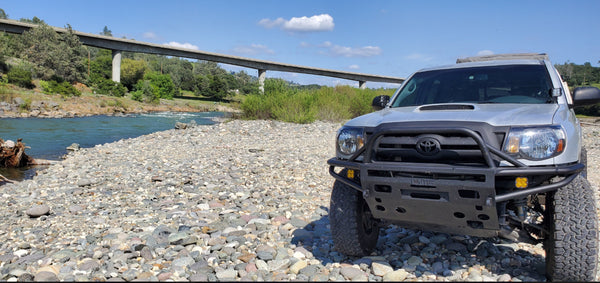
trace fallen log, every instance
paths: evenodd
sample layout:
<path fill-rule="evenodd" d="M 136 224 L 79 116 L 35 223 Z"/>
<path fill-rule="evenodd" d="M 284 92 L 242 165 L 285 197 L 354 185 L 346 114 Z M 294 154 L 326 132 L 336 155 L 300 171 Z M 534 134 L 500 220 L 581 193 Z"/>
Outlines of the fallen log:
<path fill-rule="evenodd" d="M 23 142 L 22 144 L 22 139 L 18 139 L 16 143 L 10 140 L 5 141 L 0 138 L 0 167 L 9 168 L 14 168 L 23 167 L 29 165 L 35 164 L 35 160 L 31 157 L 24 153 L 26 148 L 27 148 Z"/>

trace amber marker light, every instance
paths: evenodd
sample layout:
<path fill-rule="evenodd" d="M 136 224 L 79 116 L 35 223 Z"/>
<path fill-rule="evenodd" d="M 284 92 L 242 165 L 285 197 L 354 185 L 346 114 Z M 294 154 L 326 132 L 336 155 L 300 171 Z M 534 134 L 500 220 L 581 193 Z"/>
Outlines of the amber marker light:
<path fill-rule="evenodd" d="M 556 152 L 559 153 L 563 152 L 564 148 L 564 144 L 565 140 L 564 139 L 560 139 L 558 142 L 558 143 L 557 147 Z"/>
<path fill-rule="evenodd" d="M 515 184 L 516 188 L 523 189 L 528 187 L 528 178 L 526 177 L 517 177 L 515 180 Z"/>
<path fill-rule="evenodd" d="M 517 136 L 511 136 L 509 140 L 508 148 L 508 152 L 511 153 L 518 153 L 519 151 L 520 138 Z"/>

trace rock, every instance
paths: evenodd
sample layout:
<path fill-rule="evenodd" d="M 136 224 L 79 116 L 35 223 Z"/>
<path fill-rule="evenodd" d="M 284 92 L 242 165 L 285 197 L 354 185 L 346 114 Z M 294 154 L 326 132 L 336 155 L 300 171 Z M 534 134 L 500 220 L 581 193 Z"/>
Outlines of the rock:
<path fill-rule="evenodd" d="M 56 274 L 53 273 L 48 271 L 39 271 L 41 272 L 37 272 L 34 278 L 34 281 L 39 282 L 55 282 L 59 281 L 59 280 Z"/>
<path fill-rule="evenodd" d="M 77 151 L 81 149 L 79 144 L 75 143 L 73 143 L 69 146 L 65 148 L 69 151 Z"/>
<path fill-rule="evenodd" d="M 363 276 L 365 275 L 363 271 L 357 268 L 353 267 L 342 267 L 340 271 L 341 274 L 346 278 L 351 280 L 358 279 Z"/>
<path fill-rule="evenodd" d="M 306 267 L 307 267 L 308 263 L 304 260 L 299 260 L 290 266 L 290 272 L 294 274 L 298 274 L 300 271 L 302 269 Z"/>
<path fill-rule="evenodd" d="M 403 269 L 399 269 L 391 272 L 386 273 L 383 277 L 383 281 L 388 282 L 394 282 L 403 281 L 407 278 L 408 274 L 408 272 L 407 271 Z"/>
<path fill-rule="evenodd" d="M 32 218 L 36 218 L 41 216 L 49 214 L 50 210 L 50 207 L 47 205 L 44 204 L 40 205 L 35 205 L 29 208 L 26 212 L 27 215 Z"/>
<path fill-rule="evenodd" d="M 185 123 L 179 122 L 176 122 L 175 125 L 175 129 L 185 129 L 189 126 Z"/>
<path fill-rule="evenodd" d="M 408 264 L 412 266 L 417 266 L 423 263 L 423 259 L 421 257 L 415 256 L 410 256 L 412 257 L 408 258 L 407 263 Z"/>
<path fill-rule="evenodd" d="M 233 280 L 237 277 L 238 273 L 238 271 L 233 269 L 225 269 L 227 270 L 217 271 L 216 276 L 220 281 Z"/>
<path fill-rule="evenodd" d="M 372 265 L 373 274 L 377 276 L 383 276 L 388 273 L 393 271 L 394 269 L 386 262 L 373 262 Z"/>

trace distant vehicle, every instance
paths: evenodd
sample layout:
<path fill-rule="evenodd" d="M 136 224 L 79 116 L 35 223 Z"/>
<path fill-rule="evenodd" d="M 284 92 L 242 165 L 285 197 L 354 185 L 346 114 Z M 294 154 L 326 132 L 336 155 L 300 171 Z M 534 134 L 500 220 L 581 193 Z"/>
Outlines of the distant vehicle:
<path fill-rule="evenodd" d="M 337 132 L 336 157 L 328 161 L 331 175 L 336 179 L 332 190 L 329 216 L 335 248 L 344 254 L 359 256 L 369 254 L 376 246 L 380 227 L 393 223 L 408 228 L 485 237 L 499 236 L 513 240 L 544 244 L 546 252 L 546 274 L 549 279 L 562 281 L 595 280 L 598 264 L 599 238 L 597 208 L 593 192 L 586 175 L 586 151 L 583 147 L 581 127 L 572 107 L 600 102 L 600 89 L 591 87 L 576 88 L 572 94 L 545 54 L 504 54 L 459 59 L 455 65 L 420 70 L 409 77 L 392 97 L 381 96 L 374 99 L 373 105 L 378 111 L 350 120 Z"/>

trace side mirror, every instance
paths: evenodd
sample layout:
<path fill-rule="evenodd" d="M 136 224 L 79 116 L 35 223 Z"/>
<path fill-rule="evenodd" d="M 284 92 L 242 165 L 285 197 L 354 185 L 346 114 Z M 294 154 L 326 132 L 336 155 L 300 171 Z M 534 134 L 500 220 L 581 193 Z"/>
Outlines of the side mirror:
<path fill-rule="evenodd" d="M 375 111 L 377 111 L 383 109 L 387 105 L 390 100 L 390 96 L 386 95 L 381 95 L 376 97 L 375 97 L 372 102 L 372 106 Z"/>
<path fill-rule="evenodd" d="M 573 98 L 574 106 L 576 107 L 600 103 L 600 89 L 593 87 L 579 87 L 574 90 L 573 94 Z"/>

